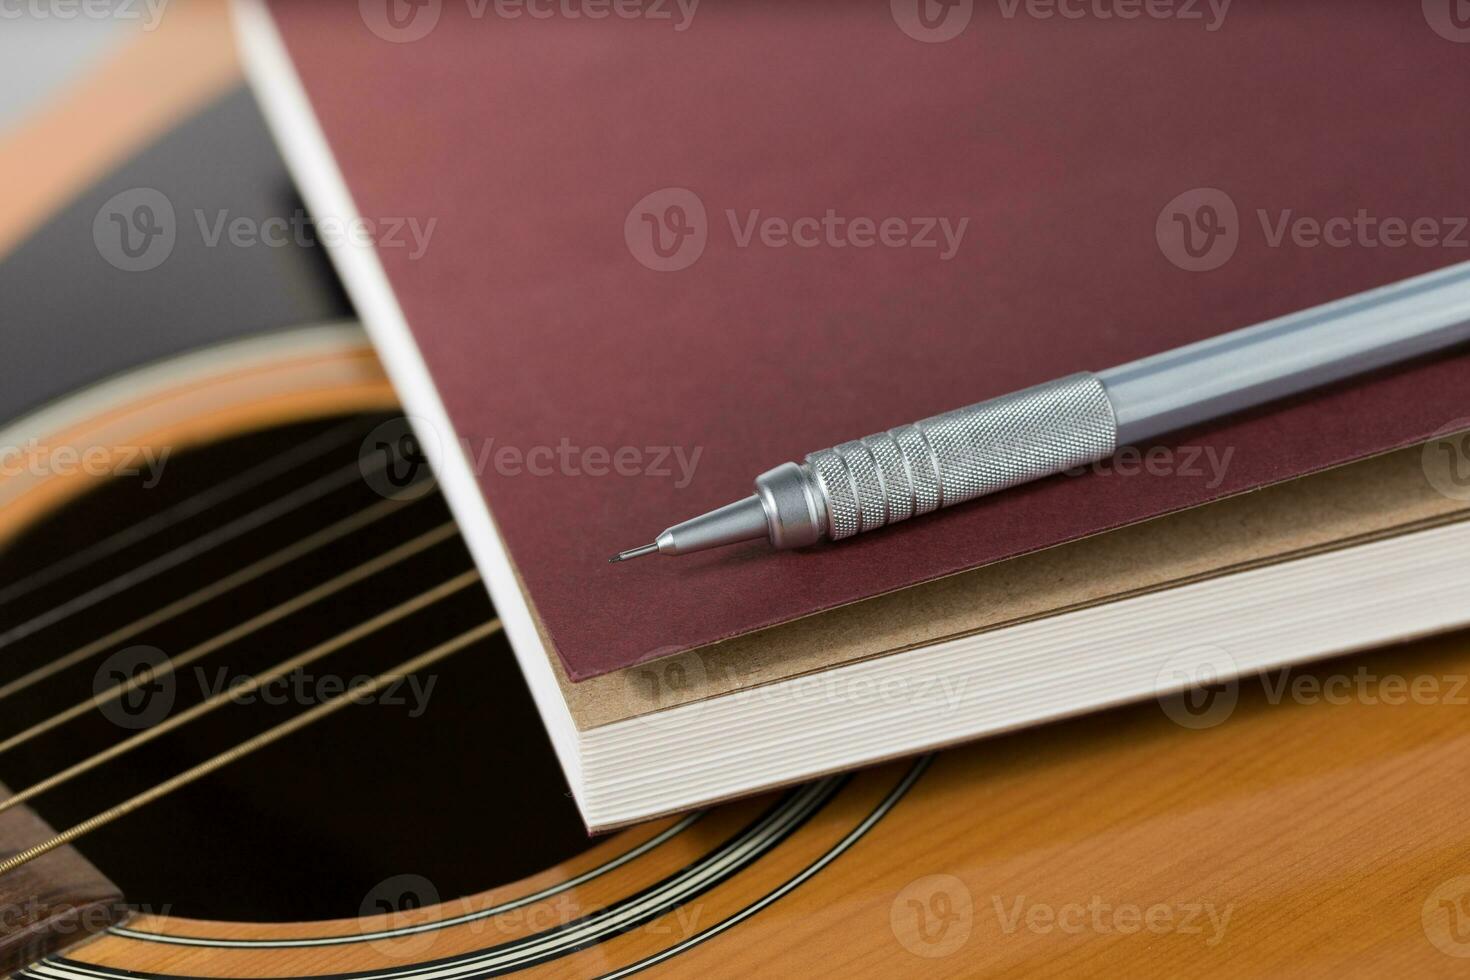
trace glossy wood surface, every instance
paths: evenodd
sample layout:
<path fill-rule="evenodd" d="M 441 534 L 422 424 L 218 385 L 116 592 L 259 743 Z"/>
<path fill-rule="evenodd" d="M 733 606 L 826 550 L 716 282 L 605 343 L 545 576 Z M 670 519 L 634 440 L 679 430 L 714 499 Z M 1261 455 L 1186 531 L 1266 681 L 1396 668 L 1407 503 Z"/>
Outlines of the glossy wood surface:
<path fill-rule="evenodd" d="M 828 865 L 760 911 L 656 966 L 669 976 L 954 976 L 1191 975 L 1220 976 L 1457 976 L 1470 965 L 1470 790 L 1462 774 L 1470 737 L 1470 636 L 1456 635 L 1344 659 L 1215 691 L 1197 712 L 1184 702 L 1146 703 L 941 753 L 885 815 Z M 70 954 L 76 962 L 188 976 L 287 976 L 390 970 L 479 950 L 563 927 L 700 860 L 770 801 L 766 799 L 721 807 L 645 855 L 578 888 L 477 922 L 399 939 L 365 939 L 364 934 L 505 903 L 592 869 L 668 827 L 668 821 L 616 835 L 593 851 L 533 879 L 426 910 L 328 923 L 269 926 L 143 919 L 136 929 L 220 939 L 338 936 L 356 940 L 330 947 L 274 949 L 183 948 L 109 935 Z M 702 935 L 786 885 L 864 823 L 913 767 L 903 761 L 859 774 L 791 837 L 726 882 L 637 928 L 535 968 L 533 974 L 573 977 L 608 973 Z"/>

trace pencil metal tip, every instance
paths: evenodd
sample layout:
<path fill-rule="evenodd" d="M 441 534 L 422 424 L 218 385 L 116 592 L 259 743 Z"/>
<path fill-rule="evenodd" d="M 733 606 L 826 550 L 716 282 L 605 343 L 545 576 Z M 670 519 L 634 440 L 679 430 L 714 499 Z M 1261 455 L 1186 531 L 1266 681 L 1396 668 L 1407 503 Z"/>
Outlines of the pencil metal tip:
<path fill-rule="evenodd" d="M 656 553 L 659 549 L 657 543 L 653 543 L 621 552 L 609 560 L 610 564 L 625 561 L 648 554 Z"/>

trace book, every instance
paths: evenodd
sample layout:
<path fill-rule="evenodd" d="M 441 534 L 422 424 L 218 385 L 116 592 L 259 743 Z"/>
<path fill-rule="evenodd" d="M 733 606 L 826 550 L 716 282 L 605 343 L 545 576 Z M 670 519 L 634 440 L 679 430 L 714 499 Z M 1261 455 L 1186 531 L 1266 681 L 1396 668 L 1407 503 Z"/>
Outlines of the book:
<path fill-rule="evenodd" d="M 895 5 L 746 4 L 684 9 L 683 27 L 658 17 L 517 16 L 497 5 L 430 4 L 382 21 L 371 4 L 240 4 L 240 42 L 253 84 L 315 220 L 369 231 L 340 237 L 330 252 L 403 400 L 485 577 L 589 827 L 600 829 L 876 760 L 1464 622 L 1466 578 L 1448 554 L 1466 515 L 1456 469 L 1470 361 L 1462 351 L 1420 361 L 1121 451 L 1114 460 L 826 548 L 775 554 L 756 546 L 609 568 L 607 555 L 748 490 L 753 474 L 804 452 L 1071 372 L 1107 366 L 1463 261 L 1453 214 L 1470 127 L 1421 93 L 1453 90 L 1470 68 L 1422 12 L 1371 6 L 1235 11 L 1215 30 L 1185 18 L 1051 20 L 978 8 L 951 38 Z"/>

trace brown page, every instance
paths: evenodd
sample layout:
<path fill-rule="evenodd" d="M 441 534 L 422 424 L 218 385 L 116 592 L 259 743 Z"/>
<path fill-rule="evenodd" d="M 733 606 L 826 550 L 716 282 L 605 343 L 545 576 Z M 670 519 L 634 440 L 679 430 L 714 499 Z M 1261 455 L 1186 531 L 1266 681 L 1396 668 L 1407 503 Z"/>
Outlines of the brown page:
<path fill-rule="evenodd" d="M 375 6 L 344 2 L 271 6 L 361 215 L 377 224 L 377 251 L 522 578 L 571 679 L 576 681 L 1423 440 L 1469 413 L 1470 357 L 1456 352 L 1168 438 L 1150 456 L 1040 483 L 810 553 L 770 554 L 758 546 L 609 567 L 608 554 L 646 541 L 665 525 L 747 493 L 755 473 L 809 451 L 1075 371 L 1105 367 L 1467 259 L 1470 122 L 1460 97 L 1470 79 L 1465 47 L 1418 3 L 1142 4 L 1129 19 L 1092 3 L 1075 19 L 1026 3 L 634 3 L 607 17 L 526 15 L 521 5 L 451 2 L 393 6 L 404 18 L 366 16 Z"/>

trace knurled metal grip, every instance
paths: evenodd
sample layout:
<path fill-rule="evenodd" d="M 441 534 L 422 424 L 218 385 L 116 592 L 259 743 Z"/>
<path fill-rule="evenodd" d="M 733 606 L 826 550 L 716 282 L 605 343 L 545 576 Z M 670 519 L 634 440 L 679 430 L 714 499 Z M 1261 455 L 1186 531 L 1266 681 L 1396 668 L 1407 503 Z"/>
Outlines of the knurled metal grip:
<path fill-rule="evenodd" d="M 806 465 L 824 505 L 827 538 L 838 540 L 1111 456 L 1117 445 L 1117 422 L 1104 385 L 1094 373 L 1080 373 L 807 455 Z"/>

